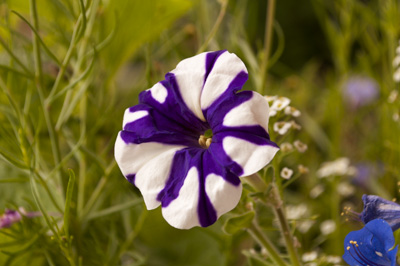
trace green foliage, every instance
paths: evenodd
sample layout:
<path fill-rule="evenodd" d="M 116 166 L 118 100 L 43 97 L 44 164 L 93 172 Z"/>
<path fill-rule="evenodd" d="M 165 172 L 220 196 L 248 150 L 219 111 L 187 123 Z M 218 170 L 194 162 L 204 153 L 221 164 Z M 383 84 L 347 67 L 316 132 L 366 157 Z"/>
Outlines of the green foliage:
<path fill-rule="evenodd" d="M 344 235 L 360 227 L 340 215 L 344 206 L 352 206 L 353 211 L 362 211 L 361 195 L 365 193 L 379 195 L 391 199 L 399 196 L 397 183 L 400 179 L 400 148 L 399 97 L 390 103 L 387 98 L 400 87 L 393 79 L 393 60 L 400 35 L 400 5 L 396 0 L 372 1 L 347 0 L 334 1 L 312 0 L 300 4 L 289 0 L 277 1 L 271 52 L 267 73 L 261 73 L 264 55 L 264 29 L 267 1 L 240 0 L 236 1 L 140 0 L 103 1 L 99 0 L 0 0 L 0 214 L 6 208 L 18 210 L 22 206 L 26 211 L 41 214 L 31 218 L 22 214 L 22 220 L 7 228 L 0 229 L 0 265 L 275 265 L 264 246 L 250 237 L 246 229 L 258 222 L 261 233 L 275 245 L 277 254 L 287 254 L 288 249 L 279 244 L 281 226 L 277 226 L 273 209 L 262 202 L 269 198 L 262 192 L 256 193 L 246 183 L 240 205 L 210 228 L 196 228 L 186 231 L 171 228 L 162 218 L 159 210 L 147 211 L 139 191 L 124 180 L 113 158 L 113 147 L 126 108 L 136 103 L 138 94 L 159 80 L 182 59 L 191 56 L 204 46 L 209 50 L 226 49 L 237 54 L 246 64 L 250 77 L 244 89 L 253 89 L 265 94 L 286 96 L 302 114 L 297 119 L 283 114 L 270 118 L 270 138 L 280 145 L 299 139 L 309 146 L 305 153 L 294 150 L 279 152 L 273 162 L 259 173 L 265 185 L 276 184 L 286 212 L 290 232 L 300 244 L 299 254 L 314 250 L 320 254 L 315 262 L 319 265 L 332 265 L 326 255 L 342 255 Z M 349 78 L 355 76 L 369 77 L 376 82 L 380 96 L 369 104 L 354 108 L 343 93 Z M 347 156 L 353 165 L 366 164 L 371 167 L 365 180 L 341 175 L 318 178 L 317 171 L 322 163 Z M 300 131 L 292 129 L 284 136 L 273 131 L 273 123 L 292 120 L 303 126 Z M 337 224 L 335 232 L 323 234 L 320 228 L 327 219 Z M 279 175 L 284 166 L 295 170 L 289 181 Z M 309 172 L 300 173 L 299 164 L 308 167 Z M 354 189 L 350 194 L 342 193 L 346 186 Z M 261 87 L 263 78 L 267 78 L 267 87 Z"/>
<path fill-rule="evenodd" d="M 249 227 L 252 222 L 254 218 L 255 214 L 253 211 L 251 211 L 238 216 L 232 217 L 226 220 L 226 221 L 223 227 L 223 230 L 225 233 L 233 235 L 239 231 Z"/>

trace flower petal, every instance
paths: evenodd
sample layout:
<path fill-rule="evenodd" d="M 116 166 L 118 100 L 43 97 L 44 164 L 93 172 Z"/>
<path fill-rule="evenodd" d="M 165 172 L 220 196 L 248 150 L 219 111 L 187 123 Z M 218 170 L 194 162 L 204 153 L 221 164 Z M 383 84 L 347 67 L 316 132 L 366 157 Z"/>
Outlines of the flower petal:
<path fill-rule="evenodd" d="M 238 177 L 224 167 L 215 162 L 215 160 L 207 150 L 198 148 L 187 148 L 176 152 L 173 161 L 170 172 L 170 176 L 167 181 L 164 188 L 158 195 L 157 199 L 162 202 L 162 212 L 164 217 L 172 226 L 182 229 L 188 229 L 195 226 L 208 226 L 212 224 L 222 215 L 236 206 L 240 198 L 242 189 L 240 181 Z"/>
<path fill-rule="evenodd" d="M 148 106 L 157 111 L 170 121 L 172 121 L 177 124 L 186 129 L 195 132 L 202 132 L 208 129 L 208 125 L 203 118 L 199 118 L 196 114 L 198 111 L 190 109 L 196 109 L 192 104 L 192 100 L 185 102 L 181 93 L 182 90 L 191 92 L 195 92 L 196 88 L 191 91 L 192 87 L 186 88 L 187 87 L 181 88 L 174 73 L 167 73 L 164 80 L 156 84 L 150 89 L 140 93 L 139 98 L 140 105 Z"/>
<path fill-rule="evenodd" d="M 182 148 L 176 147 L 168 150 L 162 153 L 149 161 L 142 166 L 137 173 L 135 177 L 135 184 L 141 192 L 143 196 L 147 209 L 151 210 L 157 208 L 161 203 L 157 198 L 159 194 L 164 188 L 167 181 L 169 177 L 175 153 Z"/>
<path fill-rule="evenodd" d="M 255 92 L 251 92 L 251 98 L 230 110 L 223 118 L 223 126 L 230 127 L 261 126 L 268 133 L 268 122 L 269 118 L 268 116 L 269 108 L 268 101 L 264 97 L 259 94 Z"/>
<path fill-rule="evenodd" d="M 364 204 L 364 208 L 360 216 L 361 220 L 366 224 L 370 221 L 376 219 L 382 219 L 386 221 L 391 227 L 393 231 L 397 230 L 400 226 L 400 205 L 394 202 L 386 200 L 378 196 L 372 195 L 363 195 L 362 198 Z"/>
<path fill-rule="evenodd" d="M 391 266 L 395 265 L 395 254 L 394 257 L 391 251 L 390 255 L 388 252 L 393 246 L 395 242 L 392 230 L 388 223 L 381 219 L 377 219 L 368 223 L 363 229 L 351 232 L 347 235 L 344 242 L 345 253 L 342 258 L 350 265 L 374 265 Z"/>
<path fill-rule="evenodd" d="M 178 148 L 182 148 L 185 146 L 172 145 L 168 145 L 160 143 L 153 142 L 137 144 L 133 143 L 126 143 L 121 135 L 125 133 L 130 133 L 125 131 L 121 131 L 118 136 L 115 145 L 115 158 L 124 176 L 128 178 L 128 176 L 131 178 L 138 172 L 141 167 L 145 165 L 148 161 L 161 154 L 169 150 Z M 127 179 L 131 182 L 135 181 Z"/>
<path fill-rule="evenodd" d="M 204 110 L 211 106 L 213 103 L 225 94 L 240 90 L 245 82 L 246 82 L 248 77 L 247 70 L 244 64 L 234 53 L 225 52 L 220 54 L 217 59 L 213 61 L 214 62 L 207 67 L 211 69 L 204 84 L 204 85 L 200 100 L 202 110 Z"/>
<path fill-rule="evenodd" d="M 271 161 L 274 156 L 279 149 L 276 144 L 266 138 L 261 137 L 246 132 L 234 131 L 224 131 L 213 136 L 213 141 L 208 150 L 213 154 L 215 159 L 219 161 L 223 165 L 231 169 L 231 171 L 239 176 L 243 176 L 250 175 L 258 171 Z"/>

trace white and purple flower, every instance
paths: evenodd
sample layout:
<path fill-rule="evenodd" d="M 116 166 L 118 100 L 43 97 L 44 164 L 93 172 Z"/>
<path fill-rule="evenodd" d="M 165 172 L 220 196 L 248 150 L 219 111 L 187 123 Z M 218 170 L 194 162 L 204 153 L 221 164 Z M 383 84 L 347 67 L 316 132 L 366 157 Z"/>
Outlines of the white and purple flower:
<path fill-rule="evenodd" d="M 234 54 L 224 51 L 203 53 L 181 61 L 174 70 L 166 74 L 165 79 L 139 95 L 139 104 L 126 110 L 123 122 L 123 129 L 118 135 L 115 146 L 115 158 L 124 176 L 141 191 L 148 210 L 162 206 L 162 213 L 167 222 L 176 228 L 187 229 L 197 226 L 208 226 L 214 223 L 218 217 L 234 208 L 240 199 L 242 188 L 239 177 L 250 175 L 258 171 L 271 161 L 278 149 L 277 145 L 270 140 L 268 132 L 268 102 L 264 97 L 253 91 L 239 91 L 248 78 L 247 69 L 241 60 Z"/>

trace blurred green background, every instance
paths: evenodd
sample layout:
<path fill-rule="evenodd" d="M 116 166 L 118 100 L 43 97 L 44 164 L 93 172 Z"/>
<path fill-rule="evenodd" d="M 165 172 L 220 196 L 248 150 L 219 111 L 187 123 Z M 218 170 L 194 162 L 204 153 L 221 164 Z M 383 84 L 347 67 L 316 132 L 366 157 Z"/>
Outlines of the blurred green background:
<path fill-rule="evenodd" d="M 210 227 L 179 231 L 168 225 L 161 216 L 160 210 L 147 211 L 141 199 L 140 192 L 123 178 L 113 158 L 113 148 L 116 136 L 121 127 L 124 110 L 138 102 L 138 94 L 160 80 L 183 59 L 197 54 L 220 17 L 222 22 L 206 47 L 206 51 L 225 49 L 238 55 L 246 63 L 250 78 L 243 89 L 257 91 L 264 95 L 278 95 L 288 97 L 292 105 L 303 113 L 296 121 L 302 128 L 281 136 L 272 130 L 274 122 L 288 120 L 283 114 L 270 119 L 271 139 L 280 144 L 299 139 L 309 146 L 306 152 L 280 152 L 274 161 L 275 172 L 287 166 L 295 170 L 295 179 L 282 182 L 287 213 L 301 253 L 316 251 L 320 256 L 318 265 L 332 265 L 322 259 L 329 255 L 342 255 L 344 237 L 349 231 L 360 228 L 360 223 L 347 221 L 349 217 L 340 215 L 346 205 L 359 213 L 362 209 L 361 194 L 378 194 L 390 200 L 399 196 L 400 146 L 399 98 L 395 97 L 400 85 L 392 78 L 397 66 L 392 65 L 400 35 L 400 2 L 393 0 L 307 0 L 301 1 L 285 0 L 277 1 L 271 50 L 266 86 L 260 86 L 263 74 L 261 70 L 268 1 L 244 0 L 227 1 L 205 0 L 120 0 L 116 1 L 104 0 L 0 0 L 0 214 L 5 208 L 16 209 L 22 205 L 27 211 L 41 211 L 44 216 L 23 220 L 9 228 L 0 229 L 0 265 L 268 265 L 261 249 L 243 229 L 230 236 L 221 229 L 228 218 L 253 206 L 262 229 L 284 253 L 284 247 L 271 211 L 244 193 L 239 206 Z M 318 177 L 317 171 L 323 163 L 345 156 L 359 172 L 351 175 L 335 174 L 325 178 Z M 335 223 L 334 231 L 323 231 L 326 220 Z M 370 86 L 375 91 L 368 101 L 362 98 Z M 297 168 L 300 164 L 309 168 L 308 174 L 300 174 Z M 266 170 L 261 172 L 268 181 L 272 171 Z"/>

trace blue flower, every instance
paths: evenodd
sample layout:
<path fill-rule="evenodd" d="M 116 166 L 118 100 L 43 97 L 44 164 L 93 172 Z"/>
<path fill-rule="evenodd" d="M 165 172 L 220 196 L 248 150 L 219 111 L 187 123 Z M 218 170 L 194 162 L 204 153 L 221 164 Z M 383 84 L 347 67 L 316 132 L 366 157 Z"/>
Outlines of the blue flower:
<path fill-rule="evenodd" d="M 382 219 L 386 221 L 391 227 L 393 231 L 397 230 L 400 226 L 400 205 L 391 201 L 386 200 L 378 196 L 372 195 L 363 195 L 362 198 L 364 204 L 364 208 L 359 216 L 363 223 L 365 224 L 375 219 Z"/>
<path fill-rule="evenodd" d="M 366 224 L 364 228 L 360 230 L 351 232 L 346 237 L 344 243 L 344 248 L 345 252 L 343 258 L 350 266 L 396 266 L 396 257 L 398 246 L 393 248 L 395 242 L 392 229 L 388 223 L 381 219 L 375 219 Z"/>
<path fill-rule="evenodd" d="M 258 171 L 271 161 L 278 149 L 277 145 L 270 140 L 268 132 L 268 116 L 269 108 L 267 100 L 258 93 L 251 91 L 239 91 L 248 78 L 247 69 L 243 63 L 237 56 L 226 51 L 204 53 L 181 61 L 174 70 L 166 74 L 165 79 L 139 95 L 139 104 L 126 110 L 123 122 L 123 129 L 118 135 L 115 146 L 115 158 L 124 176 L 142 192 L 147 209 L 153 209 L 162 204 L 162 213 L 167 222 L 177 228 L 186 229 L 196 226 L 208 226 L 214 223 L 218 217 L 234 208 L 240 199 L 242 188 L 239 177 L 250 175 Z"/>
<path fill-rule="evenodd" d="M 379 87 L 375 80 L 366 76 L 353 76 L 347 80 L 344 87 L 343 96 L 346 102 L 354 109 L 367 105 L 377 99 L 379 95 Z"/>

